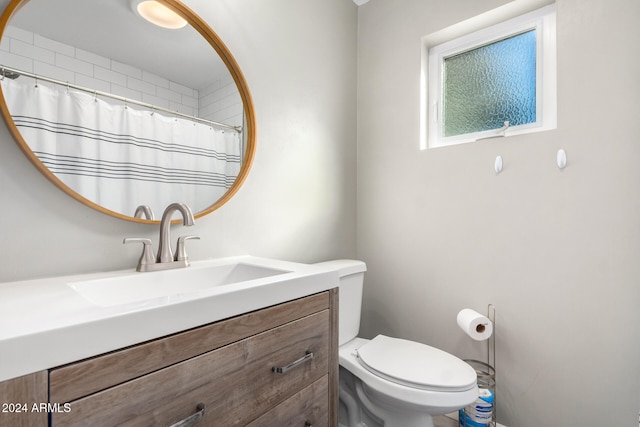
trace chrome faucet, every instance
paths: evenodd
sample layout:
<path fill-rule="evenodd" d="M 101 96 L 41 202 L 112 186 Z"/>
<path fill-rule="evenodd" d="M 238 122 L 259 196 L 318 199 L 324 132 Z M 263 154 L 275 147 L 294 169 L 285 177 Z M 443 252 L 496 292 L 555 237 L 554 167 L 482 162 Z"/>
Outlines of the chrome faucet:
<path fill-rule="evenodd" d="M 140 238 L 125 238 L 123 243 L 139 242 L 143 244 L 143 252 L 136 270 L 141 272 L 154 271 L 186 267 L 190 265 L 185 249 L 185 241 L 192 239 L 199 239 L 199 236 L 182 236 L 178 238 L 175 257 L 170 249 L 170 225 L 173 213 L 177 211 L 181 213 L 183 218 L 183 225 L 187 226 L 191 226 L 195 223 L 193 215 L 189 207 L 183 203 L 171 203 L 165 210 L 161 219 L 160 228 L 159 244 L 157 256 L 153 257 L 150 239 Z"/>
<path fill-rule="evenodd" d="M 189 207 L 183 203 L 171 203 L 165 210 L 162 217 L 160 225 L 160 231 L 158 253 L 156 263 L 166 263 L 175 261 L 170 246 L 170 225 L 173 213 L 178 210 L 183 216 L 183 225 L 188 226 L 194 225 L 194 217 Z"/>

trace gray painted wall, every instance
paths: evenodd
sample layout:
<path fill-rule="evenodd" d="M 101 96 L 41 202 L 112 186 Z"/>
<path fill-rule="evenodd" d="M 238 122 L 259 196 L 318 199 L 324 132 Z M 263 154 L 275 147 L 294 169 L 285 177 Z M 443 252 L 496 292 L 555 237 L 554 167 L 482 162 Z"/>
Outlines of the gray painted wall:
<path fill-rule="evenodd" d="M 558 130 L 419 152 L 419 106 L 420 38 L 507 2 L 456 0 L 445 2 L 372 0 L 359 8 L 358 57 L 358 256 L 368 263 L 362 328 L 366 336 L 384 333 L 429 343 L 464 358 L 485 358 L 485 343 L 475 343 L 456 327 L 456 313 L 467 306 L 483 313 L 491 302 L 497 309 L 497 390 L 499 422 L 510 427 L 557 426 L 637 426 L 640 400 L 640 202 L 638 195 L 640 148 L 640 61 L 637 54 L 640 46 L 640 3 L 636 0 L 557 0 L 558 96 Z M 561 172 L 555 165 L 556 151 L 562 147 L 568 152 L 568 167 Z M 497 177 L 492 169 L 496 155 L 504 157 L 505 170 Z"/>
<path fill-rule="evenodd" d="M 254 166 L 246 182 L 237 195 L 221 209 L 199 220 L 188 232 L 174 225 L 173 236 L 189 233 L 202 236 L 188 248 L 192 259 L 248 254 L 298 261 L 318 261 L 331 258 L 355 256 L 355 235 L 356 75 L 356 31 L 357 9 L 353 2 L 342 0 L 303 2 L 292 0 L 271 0 L 267 2 L 251 0 L 209 2 L 186 0 L 186 4 L 205 19 L 218 33 L 233 53 L 244 73 L 254 99 L 258 125 L 258 141 Z M 54 187 L 27 161 L 3 125 L 0 131 L 0 282 L 47 276 L 135 267 L 141 248 L 121 243 L 126 236 L 150 237 L 157 243 L 158 227 L 113 219 L 78 203 Z M 0 6 L 3 10 L 9 0 L 1 0 Z"/>
<path fill-rule="evenodd" d="M 456 327 L 455 316 L 464 306 L 483 311 L 488 303 L 496 304 L 499 421 L 509 427 L 548 426 L 636 426 L 640 399 L 640 285 L 640 200 L 637 196 L 638 181 L 640 89 L 638 52 L 640 4 L 635 0 L 558 0 L 559 128 L 553 131 L 486 143 L 418 151 L 420 37 L 501 4 L 505 1 L 452 0 L 435 8 L 423 0 L 372 0 L 357 11 L 352 1 L 241 0 L 213 2 L 184 1 L 216 29 L 241 64 L 254 98 L 258 123 L 258 147 L 253 171 L 237 196 L 217 212 L 199 220 L 192 232 L 203 237 L 189 249 L 193 259 L 246 254 L 304 261 L 357 256 L 369 263 L 363 320 L 364 336 L 385 333 L 429 343 L 463 357 L 484 358 L 484 345 L 474 343 Z M 124 236 L 147 236 L 157 240 L 157 228 L 110 218 L 79 204 L 55 188 L 29 164 L 2 125 L 0 129 L 0 282 L 46 276 L 134 267 L 140 249 L 120 244 Z M 555 167 L 555 152 L 566 148 L 570 165 L 562 172 Z M 505 158 L 505 172 L 495 177 L 492 164 L 498 153 Z M 356 118 L 356 58 L 358 65 Z M 356 119 L 359 149 L 356 157 Z"/>

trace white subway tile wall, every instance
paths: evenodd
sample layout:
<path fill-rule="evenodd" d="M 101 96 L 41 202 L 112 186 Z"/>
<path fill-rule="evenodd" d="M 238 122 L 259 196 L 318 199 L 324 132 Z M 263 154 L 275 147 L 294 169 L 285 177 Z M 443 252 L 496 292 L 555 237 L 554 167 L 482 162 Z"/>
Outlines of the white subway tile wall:
<path fill-rule="evenodd" d="M 67 45 L 9 25 L 0 43 L 0 64 L 85 87 L 152 104 L 164 108 L 214 121 L 237 126 L 242 125 L 243 108 L 240 95 L 230 74 L 199 91 L 171 81 L 154 73 Z"/>

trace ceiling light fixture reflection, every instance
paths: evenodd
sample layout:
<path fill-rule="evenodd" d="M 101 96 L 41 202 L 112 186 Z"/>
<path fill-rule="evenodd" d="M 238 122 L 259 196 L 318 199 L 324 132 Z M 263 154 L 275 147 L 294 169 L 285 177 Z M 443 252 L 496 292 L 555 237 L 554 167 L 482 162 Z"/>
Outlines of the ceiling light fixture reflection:
<path fill-rule="evenodd" d="M 166 6 L 154 0 L 131 0 L 131 7 L 134 12 L 146 20 L 160 27 L 170 29 L 180 29 L 187 25 L 187 21 Z"/>

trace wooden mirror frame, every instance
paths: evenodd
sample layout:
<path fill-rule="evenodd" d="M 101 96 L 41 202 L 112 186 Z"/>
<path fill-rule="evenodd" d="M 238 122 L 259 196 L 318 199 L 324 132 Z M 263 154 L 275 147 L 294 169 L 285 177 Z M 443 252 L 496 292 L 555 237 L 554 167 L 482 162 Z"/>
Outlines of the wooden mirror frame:
<path fill-rule="evenodd" d="M 226 66 L 236 85 L 242 101 L 245 125 L 243 130 L 245 137 L 245 148 L 240 170 L 233 184 L 219 199 L 206 209 L 194 213 L 194 217 L 198 218 L 206 215 L 221 207 L 233 197 L 245 181 L 251 168 L 255 152 L 256 138 L 256 122 L 254 106 L 248 86 L 238 64 L 230 51 L 211 27 L 189 8 L 178 0 L 157 0 L 184 18 L 216 51 Z M 111 216 L 130 221 L 144 223 L 159 223 L 159 220 L 151 220 L 129 216 L 107 209 L 77 193 L 65 184 L 48 169 L 35 155 L 19 131 L 12 118 L 3 93 L 0 88 L 0 109 L 4 120 L 12 136 L 22 151 L 36 168 L 51 182 L 70 196 L 89 207 Z M 13 15 L 30 0 L 11 0 L 0 17 L 0 40 Z"/>

